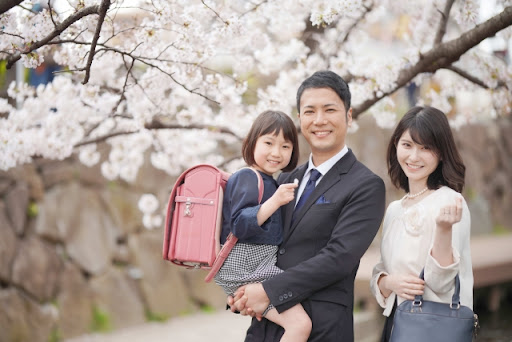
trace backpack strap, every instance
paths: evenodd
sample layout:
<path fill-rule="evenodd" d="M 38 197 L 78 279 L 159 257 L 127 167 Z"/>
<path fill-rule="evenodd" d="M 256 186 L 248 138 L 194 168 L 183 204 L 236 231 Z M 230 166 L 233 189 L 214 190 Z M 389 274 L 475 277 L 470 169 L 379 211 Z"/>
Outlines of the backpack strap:
<path fill-rule="evenodd" d="M 224 244 L 220 251 L 216 257 L 214 262 L 209 272 L 203 281 L 210 282 L 217 273 L 223 264 L 225 260 L 239 239 L 231 233 L 229 233 Z M 252 170 L 256 173 L 258 180 L 258 203 L 261 203 L 262 197 L 263 197 L 264 187 L 263 179 L 259 172 L 255 168 L 247 167 Z"/>

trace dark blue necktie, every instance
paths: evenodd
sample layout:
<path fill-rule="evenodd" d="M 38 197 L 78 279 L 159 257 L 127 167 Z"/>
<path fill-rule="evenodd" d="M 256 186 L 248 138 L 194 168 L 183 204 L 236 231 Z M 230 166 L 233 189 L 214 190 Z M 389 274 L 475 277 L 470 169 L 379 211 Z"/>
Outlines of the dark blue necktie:
<path fill-rule="evenodd" d="M 308 180 L 303 192 L 296 206 L 292 217 L 292 222 L 295 218 L 295 215 L 300 209 L 304 204 L 315 188 L 316 184 L 316 181 L 320 178 L 322 174 L 318 171 L 316 169 L 312 169 L 311 171 L 309 180 Z"/>

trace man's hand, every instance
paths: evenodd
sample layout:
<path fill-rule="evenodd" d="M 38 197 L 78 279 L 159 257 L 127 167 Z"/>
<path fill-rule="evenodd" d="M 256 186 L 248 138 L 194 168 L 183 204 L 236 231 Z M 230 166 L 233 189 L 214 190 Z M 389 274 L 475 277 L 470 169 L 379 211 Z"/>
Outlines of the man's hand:
<path fill-rule="evenodd" d="M 232 312 L 236 312 L 237 311 L 241 313 L 242 315 L 246 315 L 246 307 L 247 297 L 244 296 L 245 286 L 240 286 L 234 294 L 234 297 L 230 296 L 228 296 L 227 300 L 227 304 L 229 305 Z"/>
<path fill-rule="evenodd" d="M 265 311 L 270 304 L 270 301 L 261 283 L 255 283 L 246 285 L 244 291 L 244 297 L 246 298 L 245 307 L 247 310 L 247 314 L 260 320 L 264 311 Z"/>

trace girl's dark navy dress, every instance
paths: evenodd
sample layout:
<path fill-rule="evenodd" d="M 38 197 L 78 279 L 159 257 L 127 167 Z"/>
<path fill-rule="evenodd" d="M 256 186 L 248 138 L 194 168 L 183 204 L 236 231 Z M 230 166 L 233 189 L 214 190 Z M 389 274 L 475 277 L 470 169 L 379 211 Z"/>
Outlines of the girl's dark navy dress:
<path fill-rule="evenodd" d="M 223 224 L 221 236 L 221 245 L 225 242 L 227 236 L 231 232 L 239 239 L 215 277 L 215 282 L 223 288 L 227 295 L 232 295 L 240 286 L 250 283 L 261 282 L 283 271 L 275 266 L 277 259 L 276 255 L 278 246 L 282 241 L 282 216 L 280 208 L 259 227 L 256 215 L 261 205 L 258 201 L 258 179 L 254 171 L 248 168 L 244 168 L 233 174 L 229 179 L 226 186 L 223 203 Z M 260 171 L 265 186 L 261 203 L 263 203 L 271 197 L 277 189 L 277 184 L 273 177 Z"/>

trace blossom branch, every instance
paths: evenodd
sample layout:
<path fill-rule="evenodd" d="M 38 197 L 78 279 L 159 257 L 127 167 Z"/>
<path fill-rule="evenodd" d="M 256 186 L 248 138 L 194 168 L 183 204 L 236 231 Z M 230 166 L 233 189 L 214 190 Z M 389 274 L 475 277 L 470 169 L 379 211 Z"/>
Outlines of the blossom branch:
<path fill-rule="evenodd" d="M 240 137 L 228 128 L 219 127 L 215 126 L 207 125 L 196 124 L 184 126 L 185 125 L 171 124 L 166 124 L 159 121 L 153 118 L 153 122 L 145 124 L 145 128 L 150 130 L 163 129 L 183 129 L 190 130 L 192 129 L 207 130 L 214 133 L 219 133 L 228 134 L 240 139 Z M 139 132 L 137 129 L 132 131 L 124 131 L 114 132 L 104 135 L 92 139 L 84 140 L 74 145 L 75 148 L 78 147 L 91 144 L 94 144 L 108 140 L 108 139 L 122 135 L 127 135 L 134 134 Z"/>
<path fill-rule="evenodd" d="M 446 68 L 446 69 L 451 71 L 479 86 L 485 89 L 491 89 L 487 84 L 483 81 L 463 70 L 458 67 L 452 65 Z M 492 89 L 504 87 L 508 88 L 505 82 L 499 80 L 496 87 Z"/>
<path fill-rule="evenodd" d="M 204 0 L 201 0 L 202 4 L 215 14 L 225 25 L 229 25 L 229 22 L 228 22 L 223 19 L 222 18 L 218 13 L 204 2 Z"/>
<path fill-rule="evenodd" d="M 71 25 L 82 18 L 92 14 L 97 14 L 99 9 L 99 5 L 97 5 L 84 8 L 65 19 L 61 24 L 57 25 L 53 31 L 46 37 L 39 41 L 34 42 L 29 45 L 25 45 L 25 49 L 21 52 L 16 53 L 7 58 L 7 63 L 6 68 L 9 69 L 20 59 L 22 54 L 27 54 L 38 49 L 39 48 L 46 45 L 59 35 Z"/>
<path fill-rule="evenodd" d="M 257 4 L 252 8 L 248 10 L 240 15 L 240 18 L 253 11 L 255 11 L 262 5 L 268 2 L 268 0 L 265 0 Z"/>
<path fill-rule="evenodd" d="M 430 50 L 422 55 L 419 61 L 414 65 L 401 71 L 395 83 L 395 87 L 391 90 L 377 95 L 375 93 L 373 98 L 368 99 L 353 109 L 353 118 L 357 118 L 361 113 L 365 111 L 381 99 L 391 94 L 407 84 L 415 77 L 421 73 L 433 73 L 439 69 L 446 68 L 456 61 L 466 52 L 477 45 L 486 38 L 494 36 L 499 31 L 511 25 L 512 25 L 512 5 L 505 8 L 502 12 L 461 35 L 461 36 L 455 39 L 435 46 Z"/>
<path fill-rule="evenodd" d="M 351 33 L 359 23 L 363 21 L 367 14 L 373 9 L 374 5 L 373 1 L 369 6 L 364 5 L 364 10 L 360 16 L 355 20 L 354 21 L 348 29 L 344 37 L 341 42 L 341 44 L 344 44 L 348 39 Z"/>
<path fill-rule="evenodd" d="M 434 45 L 436 45 L 440 44 L 446 32 L 446 30 L 450 12 L 452 7 L 455 0 L 446 0 L 445 7 L 443 12 L 439 12 L 441 13 L 441 19 L 439 25 L 434 41 Z"/>
<path fill-rule="evenodd" d="M 146 123 L 145 126 L 146 129 L 205 129 L 211 132 L 218 133 L 228 134 L 238 138 L 240 138 L 238 135 L 228 128 L 209 125 L 198 124 L 188 125 L 187 126 L 176 124 L 167 124 L 155 119 L 150 123 Z"/>
<path fill-rule="evenodd" d="M 97 25 L 95 33 L 92 40 L 91 45 L 90 51 L 85 69 L 85 76 L 82 84 L 86 84 L 89 80 L 90 76 L 90 70 L 93 60 L 95 53 L 96 46 L 100 35 L 101 30 L 107 11 L 110 6 L 110 0 L 102 0 L 99 9 L 99 16 Z"/>
<path fill-rule="evenodd" d="M 173 75 L 173 73 L 170 73 L 164 70 L 160 67 L 154 64 L 147 61 L 146 58 L 138 56 L 134 56 L 132 53 L 123 51 L 116 48 L 106 46 L 96 52 L 97 54 L 101 51 L 110 51 L 124 55 L 136 60 L 150 67 L 154 68 L 158 70 L 169 77 L 177 84 L 189 92 L 204 98 L 209 101 L 218 105 L 220 105 L 220 103 L 199 92 L 196 91 L 196 89 L 190 89 L 184 84 L 178 81 Z"/>
<path fill-rule="evenodd" d="M 118 109 L 123 100 L 126 99 L 125 94 L 126 89 L 128 82 L 129 77 L 133 68 L 135 61 L 136 60 L 132 59 L 127 71 L 123 87 L 121 91 L 121 92 L 119 100 L 115 106 L 114 105 L 113 112 L 114 112 Z"/>
<path fill-rule="evenodd" d="M 82 141 L 74 145 L 75 148 L 78 147 L 86 145 L 93 144 L 105 141 L 110 138 L 122 135 L 128 135 L 137 133 L 139 131 L 118 131 L 120 132 L 115 132 L 111 133 L 92 139 Z"/>

